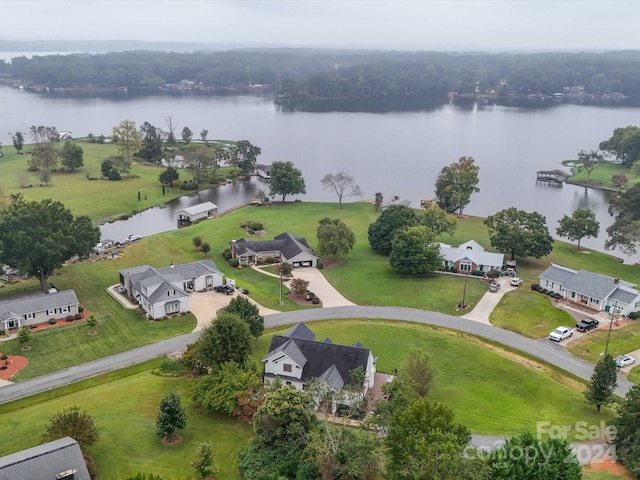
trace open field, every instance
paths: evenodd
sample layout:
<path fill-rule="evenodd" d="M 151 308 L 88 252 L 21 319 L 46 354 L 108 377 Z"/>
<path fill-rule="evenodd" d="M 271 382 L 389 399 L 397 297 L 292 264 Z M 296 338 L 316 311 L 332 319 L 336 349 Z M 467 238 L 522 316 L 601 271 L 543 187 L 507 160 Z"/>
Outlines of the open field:
<path fill-rule="evenodd" d="M 624 174 L 628 180 L 627 186 L 631 186 L 636 183 L 640 182 L 640 176 L 633 174 L 630 168 L 619 164 L 609 162 L 605 162 L 596 165 L 589 177 L 590 183 L 611 189 L 618 189 L 612 182 L 612 175 L 619 175 Z M 583 170 L 568 178 L 572 181 L 585 182 L 587 181 L 587 172 Z"/>
<path fill-rule="evenodd" d="M 595 363 L 599 360 L 600 354 L 604 352 L 608 333 L 608 328 L 600 328 L 590 333 L 569 343 L 567 350 L 576 357 Z M 640 348 L 640 322 L 634 322 L 624 328 L 611 330 L 608 351 L 613 357 L 623 354 L 626 354 Z"/>
<path fill-rule="evenodd" d="M 191 402 L 189 391 L 192 379 L 154 377 L 149 372 L 163 360 L 159 359 L 71 385 L 30 398 L 0 406 L 0 424 L 22 434 L 7 436 L 0 445 L 0 456 L 37 444 L 50 416 L 71 405 L 79 405 L 95 417 L 102 439 L 89 450 L 97 462 L 101 479 L 121 478 L 138 471 L 173 476 L 190 474 L 189 465 L 199 442 L 212 440 L 217 461 L 221 466 L 220 478 L 239 479 L 237 468 L 237 452 L 242 450 L 250 439 L 251 427 L 224 416 L 202 411 Z M 349 344 L 359 340 L 378 356 L 378 371 L 389 372 L 398 367 L 410 347 L 425 348 L 431 355 L 437 374 L 431 398 L 449 405 L 456 413 L 456 419 L 478 434 L 513 435 L 525 429 L 535 430 L 537 420 L 569 425 L 581 419 L 594 424 L 612 417 L 609 409 L 597 415 L 594 408 L 586 404 L 580 392 L 582 384 L 554 369 L 534 363 L 465 335 L 440 331 L 426 326 L 370 320 L 336 320 L 314 323 L 312 328 L 319 338 L 329 336 L 334 342 Z M 185 441 L 173 447 L 163 447 L 155 434 L 155 419 L 161 397 L 172 391 L 179 393 L 189 415 L 187 428 L 181 432 Z M 266 352 L 271 332 L 259 339 L 253 355 L 259 358 Z M 491 414 L 499 404 L 500 415 Z"/>

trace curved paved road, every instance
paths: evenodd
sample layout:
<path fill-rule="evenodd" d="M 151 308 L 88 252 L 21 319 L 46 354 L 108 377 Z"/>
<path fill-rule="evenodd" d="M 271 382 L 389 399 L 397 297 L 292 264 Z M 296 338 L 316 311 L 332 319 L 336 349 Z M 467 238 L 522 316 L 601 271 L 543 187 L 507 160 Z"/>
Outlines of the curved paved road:
<path fill-rule="evenodd" d="M 302 321 L 307 322 L 337 318 L 364 318 L 397 320 L 439 326 L 472 334 L 523 352 L 531 356 L 559 367 L 577 376 L 589 380 L 593 372 L 593 366 L 569 354 L 559 345 L 545 339 L 533 340 L 512 332 L 481 323 L 439 313 L 407 308 L 371 306 L 344 306 L 339 307 L 303 310 L 273 314 L 265 316 L 265 328 L 284 326 Z M 48 390 L 100 374 L 155 358 L 184 348 L 198 337 L 198 333 L 190 333 L 66 369 L 26 381 L 0 388 L 0 403 L 4 403 Z M 623 397 L 633 384 L 619 376 L 616 392 Z"/>

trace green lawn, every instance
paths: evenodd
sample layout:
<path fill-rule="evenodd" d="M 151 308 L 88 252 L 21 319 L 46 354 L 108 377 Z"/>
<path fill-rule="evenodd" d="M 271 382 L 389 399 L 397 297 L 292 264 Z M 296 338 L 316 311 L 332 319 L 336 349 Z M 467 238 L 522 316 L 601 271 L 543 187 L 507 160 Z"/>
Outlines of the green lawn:
<path fill-rule="evenodd" d="M 181 378 L 166 378 L 153 376 L 148 372 L 164 360 L 159 359 L 71 385 L 30 398 L 0 406 L 0 423 L 9 431 L 19 431 L 21 435 L 9 435 L 0 442 L 0 456 L 38 444 L 49 418 L 68 406 L 79 405 L 95 417 L 102 438 L 89 450 L 97 461 L 100 477 L 106 479 L 123 478 L 138 471 L 153 473 L 166 477 L 190 475 L 189 463 L 201 441 L 212 441 L 218 463 L 222 466 L 219 478 L 240 479 L 237 469 L 237 453 L 245 448 L 250 439 L 251 427 L 224 416 L 203 412 L 191 402 L 190 391 L 192 380 Z M 499 435 L 513 435 L 526 429 L 535 431 L 537 421 L 545 421 L 565 425 L 581 420 L 596 424 L 612 417 L 609 409 L 597 415 L 594 408 L 586 404 L 574 380 L 553 369 L 542 372 L 505 358 L 513 355 L 506 352 L 498 353 L 495 348 L 466 335 L 445 333 L 426 326 L 370 320 L 336 320 L 315 323 L 310 326 L 319 338 L 328 336 L 336 343 L 350 344 L 358 340 L 373 351 L 378 358 L 378 371 L 390 372 L 399 367 L 406 352 L 411 347 L 424 348 L 430 353 L 437 372 L 431 399 L 448 404 L 456 413 L 456 421 L 465 424 L 475 433 Z M 178 393 L 189 415 L 187 428 L 181 432 L 185 441 L 173 447 L 163 447 L 155 434 L 155 420 L 161 398 L 171 391 Z M 267 351 L 270 332 L 259 340 L 253 354 L 259 358 Z M 498 404 L 500 415 L 495 413 Z"/>
<path fill-rule="evenodd" d="M 567 350 L 577 357 L 595 363 L 599 360 L 600 354 L 604 352 L 609 329 L 605 326 L 569 343 Z M 619 330 L 615 329 L 611 330 L 608 351 L 614 357 L 621 354 L 626 354 L 640 348 L 640 322 L 634 322 Z"/>
<path fill-rule="evenodd" d="M 634 175 L 629 167 L 619 164 L 605 162 L 596 165 L 589 177 L 589 181 L 593 184 L 612 189 L 618 189 L 612 182 L 612 176 L 622 174 L 626 175 L 628 181 L 627 185 L 630 186 L 636 183 L 640 182 L 640 176 Z M 583 170 L 568 178 L 573 181 L 586 182 L 587 180 L 587 174 L 585 170 Z"/>
<path fill-rule="evenodd" d="M 559 326 L 564 325 L 572 327 L 575 321 L 567 312 L 553 306 L 551 297 L 528 289 L 528 285 L 522 285 L 519 289 L 505 294 L 501 300 L 499 306 L 490 316 L 491 323 L 495 326 L 513 331 L 522 335 L 532 338 L 544 338 L 554 329 Z"/>

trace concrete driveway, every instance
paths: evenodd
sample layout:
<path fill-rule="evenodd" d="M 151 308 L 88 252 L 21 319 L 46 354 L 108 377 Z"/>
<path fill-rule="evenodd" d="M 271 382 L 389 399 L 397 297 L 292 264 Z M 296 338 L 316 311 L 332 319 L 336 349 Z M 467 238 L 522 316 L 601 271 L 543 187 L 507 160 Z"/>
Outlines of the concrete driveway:
<path fill-rule="evenodd" d="M 509 285 L 512 277 L 508 276 L 497 278 L 496 282 L 500 284 L 500 289 L 494 293 L 488 291 L 489 286 L 487 284 L 487 291 L 479 301 L 472 311 L 460 317 L 467 319 L 490 325 L 489 316 L 502 298 L 506 293 L 522 287 L 513 287 Z"/>
<path fill-rule="evenodd" d="M 228 295 L 214 291 L 200 292 L 195 292 L 190 295 L 190 309 L 197 319 L 197 324 L 193 332 L 200 331 L 207 326 L 216 315 L 217 310 L 228 305 L 231 299 L 239 295 L 243 295 L 236 290 L 233 295 Z M 258 306 L 260 315 L 269 315 L 279 312 L 267 308 L 248 298 L 251 302 Z"/>
<path fill-rule="evenodd" d="M 309 282 L 308 289 L 316 294 L 321 300 L 323 308 L 346 306 L 352 306 L 356 304 L 348 300 L 330 284 L 318 268 L 304 267 L 294 269 L 293 274 L 295 278 L 301 278 Z"/>

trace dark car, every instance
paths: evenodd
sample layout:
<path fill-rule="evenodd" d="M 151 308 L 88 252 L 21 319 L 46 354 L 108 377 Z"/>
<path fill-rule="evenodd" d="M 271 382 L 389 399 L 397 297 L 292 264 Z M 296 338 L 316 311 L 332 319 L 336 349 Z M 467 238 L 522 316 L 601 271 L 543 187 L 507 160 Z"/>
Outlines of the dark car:
<path fill-rule="evenodd" d="M 214 287 L 215 292 L 223 293 L 227 295 L 232 295 L 234 292 L 234 287 L 224 284 L 226 285 L 219 285 Z"/>
<path fill-rule="evenodd" d="M 576 329 L 581 332 L 586 332 L 596 328 L 599 324 L 598 320 L 591 318 L 585 318 L 576 323 Z"/>

